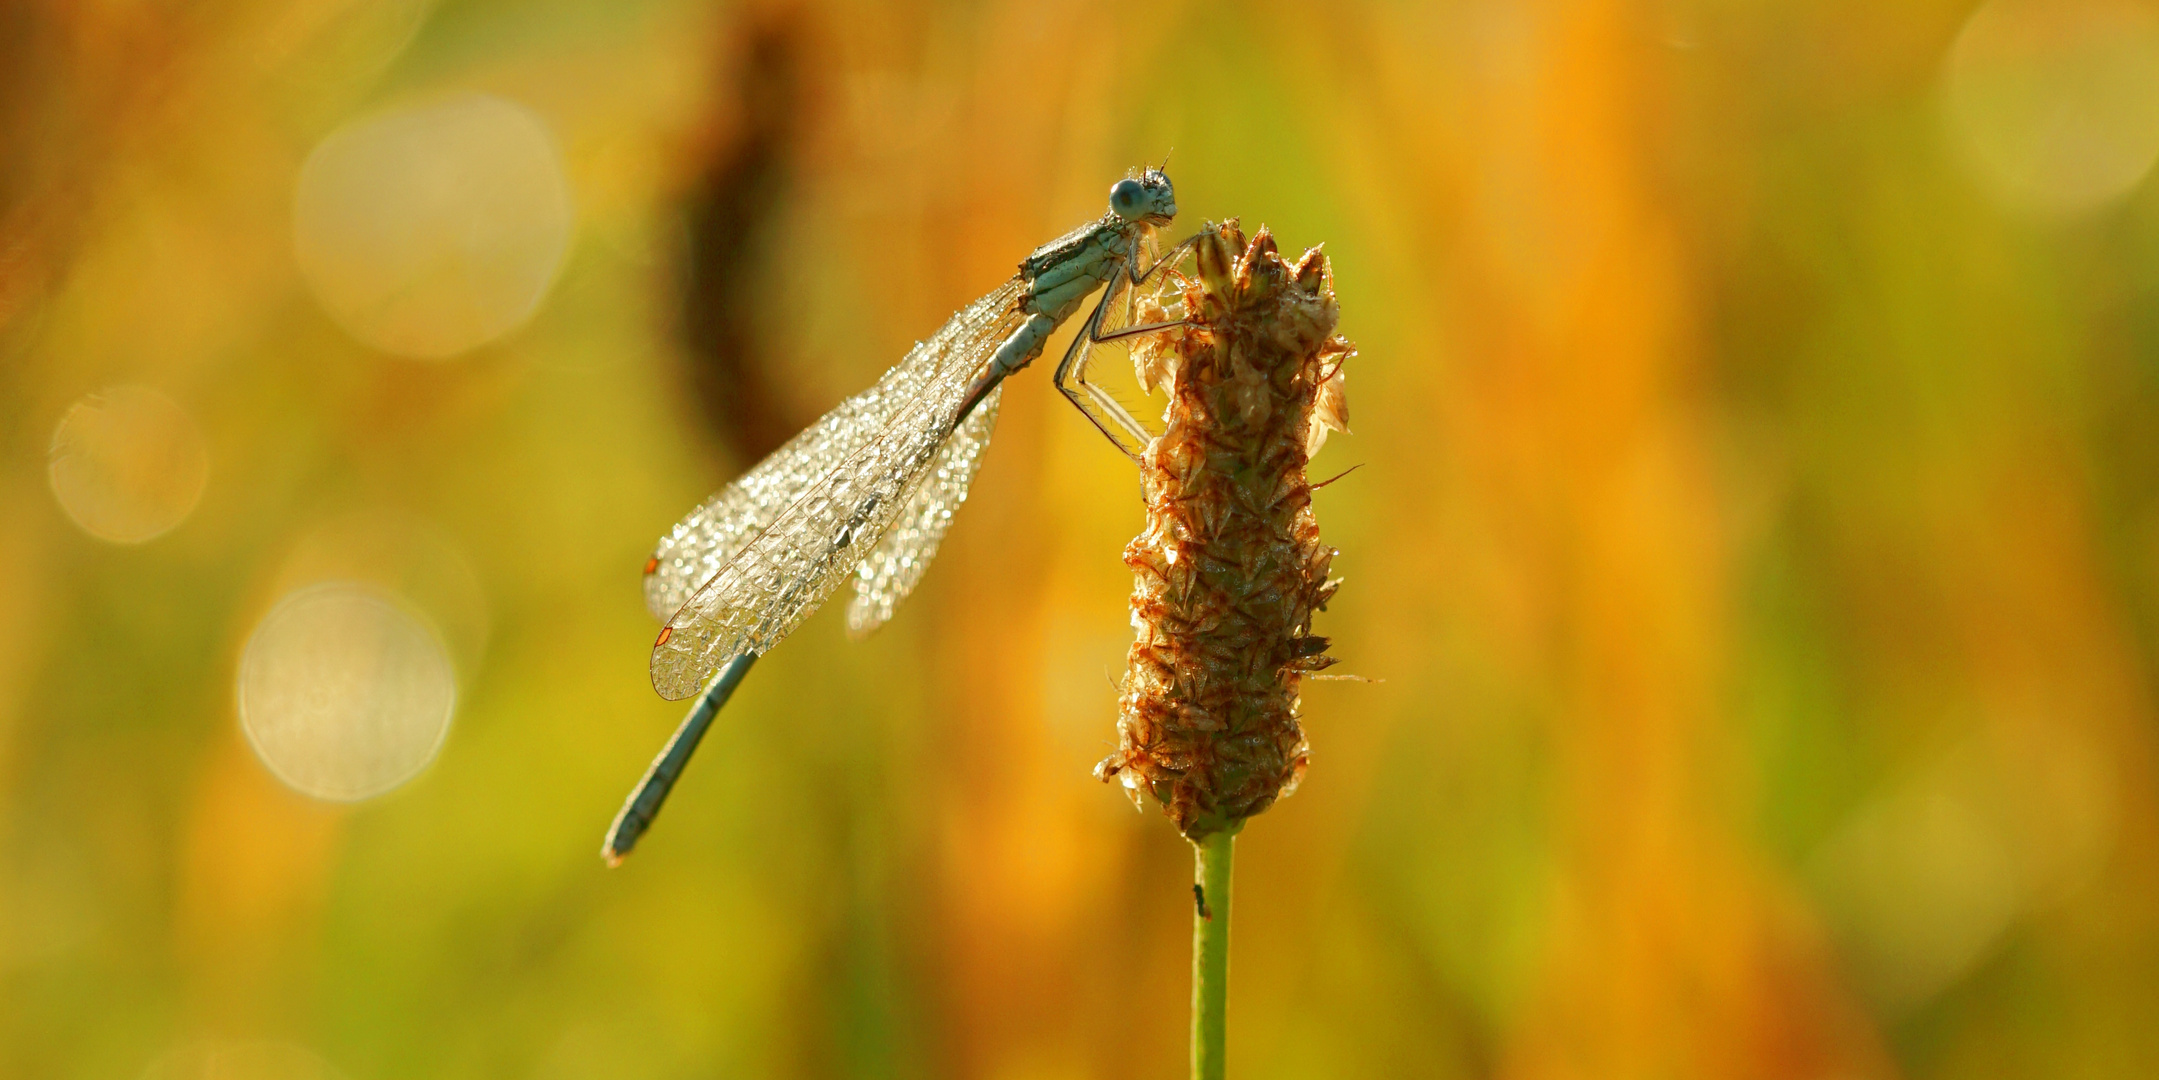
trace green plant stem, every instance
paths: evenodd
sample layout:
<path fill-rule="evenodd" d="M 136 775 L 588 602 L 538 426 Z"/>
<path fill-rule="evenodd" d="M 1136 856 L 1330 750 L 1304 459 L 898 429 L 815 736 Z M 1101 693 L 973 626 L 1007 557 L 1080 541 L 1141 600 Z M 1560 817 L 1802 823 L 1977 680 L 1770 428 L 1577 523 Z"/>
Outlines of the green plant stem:
<path fill-rule="evenodd" d="M 1195 918 L 1193 940 L 1193 979 L 1191 1045 L 1191 1075 L 1194 1080 L 1224 1080 L 1225 1068 L 1226 999 L 1234 833 L 1224 829 L 1195 844 L 1196 870 Z"/>

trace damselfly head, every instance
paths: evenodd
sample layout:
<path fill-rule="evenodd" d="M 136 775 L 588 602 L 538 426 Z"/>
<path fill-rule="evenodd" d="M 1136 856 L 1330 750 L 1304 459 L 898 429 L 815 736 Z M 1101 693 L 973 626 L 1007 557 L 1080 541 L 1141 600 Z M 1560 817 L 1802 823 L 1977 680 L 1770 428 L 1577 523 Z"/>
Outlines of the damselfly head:
<path fill-rule="evenodd" d="M 1166 226 L 1172 221 L 1177 211 L 1173 188 L 1167 175 L 1158 168 L 1151 168 L 1136 176 L 1130 176 L 1117 182 L 1110 191 L 1110 207 L 1113 212 L 1127 222 L 1140 222 L 1157 227 Z"/>

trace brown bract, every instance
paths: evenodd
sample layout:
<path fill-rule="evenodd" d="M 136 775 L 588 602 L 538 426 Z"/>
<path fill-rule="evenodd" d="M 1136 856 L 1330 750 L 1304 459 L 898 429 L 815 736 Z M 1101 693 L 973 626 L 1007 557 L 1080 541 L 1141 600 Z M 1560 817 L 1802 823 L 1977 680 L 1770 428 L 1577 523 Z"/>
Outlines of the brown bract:
<path fill-rule="evenodd" d="M 1134 352 L 1142 384 L 1169 388 L 1168 428 L 1142 455 L 1142 483 L 1148 525 L 1124 552 L 1136 578 L 1131 610 L 1137 633 L 1120 697 L 1119 749 L 1096 768 L 1097 775 L 1153 794 L 1183 834 L 1194 841 L 1241 823 L 1296 787 L 1306 767 L 1308 747 L 1298 719 L 1300 678 L 1335 662 L 1310 624 L 1339 584 L 1327 578 L 1333 551 L 1320 543 L 1306 463 L 1328 430 L 1346 430 L 1341 368 L 1353 349 L 1333 332 L 1339 315 L 1324 257 L 1317 247 L 1289 266 L 1264 228 L 1248 243 L 1233 222 L 1205 229 L 1196 246 L 1197 278 L 1179 281 L 1182 297 L 1138 314 L 1145 321 L 1188 316 L 1190 325 L 1145 340 Z"/>

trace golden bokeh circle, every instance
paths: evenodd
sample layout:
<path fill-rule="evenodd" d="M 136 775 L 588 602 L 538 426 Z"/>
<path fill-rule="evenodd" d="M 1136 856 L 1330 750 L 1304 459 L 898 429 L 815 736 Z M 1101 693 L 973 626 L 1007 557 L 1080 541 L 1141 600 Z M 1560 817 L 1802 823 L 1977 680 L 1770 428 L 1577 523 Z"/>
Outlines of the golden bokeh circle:
<path fill-rule="evenodd" d="M 2087 210 L 2120 197 L 2141 182 L 2159 159 L 2159 18 L 2141 6 L 2121 0 L 1991 0 L 1971 13 L 1951 48 L 1943 70 L 1943 100 L 1949 127 L 1971 170 L 2003 202 L 2021 208 L 2062 215 Z"/>
<path fill-rule="evenodd" d="M 209 465 L 204 437 L 187 411 L 167 396 L 149 387 L 128 385 L 110 388 L 83 398 L 68 409 L 56 427 L 50 446 L 47 477 L 54 496 L 68 517 L 90 535 L 113 543 L 139 544 L 172 530 L 193 512 L 207 484 Z"/>
<path fill-rule="evenodd" d="M 380 795 L 412 779 L 432 761 L 447 734 L 456 701 L 456 675 L 446 647 L 434 630 L 384 589 L 356 582 L 325 582 L 288 593 L 258 624 L 245 646 L 238 676 L 237 703 L 241 727 L 259 759 L 279 780 L 305 795 L 331 801 L 357 801 Z"/>
<path fill-rule="evenodd" d="M 561 267 L 572 229 L 571 201 L 557 145 L 546 123 L 530 109 L 496 96 L 471 95 L 358 120 L 332 133 L 313 150 L 299 172 L 293 218 L 295 255 L 322 308 L 355 337 L 384 351 L 415 358 L 449 358 L 494 340 L 522 325 L 538 309 Z"/>

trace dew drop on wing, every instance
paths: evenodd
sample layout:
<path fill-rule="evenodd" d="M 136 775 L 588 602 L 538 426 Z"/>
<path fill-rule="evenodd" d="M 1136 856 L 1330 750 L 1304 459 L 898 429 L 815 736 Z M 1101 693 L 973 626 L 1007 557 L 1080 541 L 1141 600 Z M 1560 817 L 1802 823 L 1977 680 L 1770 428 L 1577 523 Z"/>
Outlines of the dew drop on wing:
<path fill-rule="evenodd" d="M 738 513 L 727 503 L 752 484 L 731 485 L 697 521 L 678 526 L 706 558 L 727 553 L 712 575 L 693 587 L 668 622 L 689 631 L 654 649 L 651 666 L 654 688 L 670 700 L 695 695 L 729 657 L 746 652 L 764 653 L 793 631 L 843 581 L 856 577 L 862 560 L 853 545 L 879 543 L 951 434 L 945 427 L 986 358 L 1024 319 L 1018 308 L 1019 282 L 1013 281 L 957 313 L 923 348 L 886 373 L 874 390 L 842 404 L 796 441 L 802 445 L 782 477 L 769 461 L 751 472 L 778 482 L 769 485 L 771 515 Z M 648 605 L 657 608 L 672 597 L 648 584 Z M 835 550 L 829 542 L 845 524 L 849 547 Z M 699 527 L 725 521 L 728 544 L 712 542 L 724 530 Z M 848 521 L 855 507 L 871 511 L 859 525 Z M 754 533 L 744 527 L 754 518 L 761 518 Z M 663 557 L 663 573 L 676 565 Z"/>
<path fill-rule="evenodd" d="M 688 514 L 661 538 L 653 555 L 659 563 L 643 582 L 649 612 L 663 622 L 670 621 L 703 585 L 713 579 L 759 535 L 852 454 L 877 437 L 913 397 L 911 389 L 948 357 L 948 349 L 926 349 L 918 342 L 917 349 L 870 388 L 844 402 Z M 994 334 L 1018 286 L 1012 282 L 961 312 L 940 336 L 940 342 L 977 331 Z"/>
<path fill-rule="evenodd" d="M 921 579 L 953 517 L 952 509 L 963 502 L 993 430 L 1002 390 L 995 387 L 938 451 L 935 462 L 905 501 L 893 525 L 860 564 L 855 582 L 855 595 L 848 607 L 848 635 L 859 639 L 882 625 Z"/>

